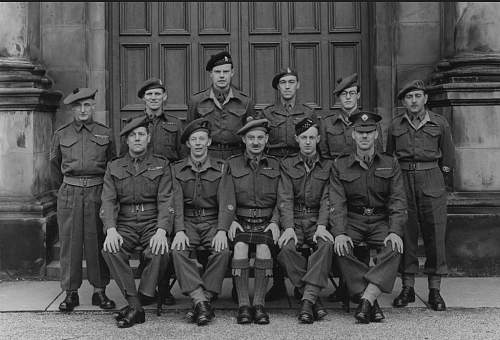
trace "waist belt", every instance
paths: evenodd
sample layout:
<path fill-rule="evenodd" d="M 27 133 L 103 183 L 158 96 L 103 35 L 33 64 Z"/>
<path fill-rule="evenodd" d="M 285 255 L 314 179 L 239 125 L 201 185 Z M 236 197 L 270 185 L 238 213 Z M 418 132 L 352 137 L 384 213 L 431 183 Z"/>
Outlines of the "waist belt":
<path fill-rule="evenodd" d="M 373 208 L 367 207 L 353 206 L 349 205 L 348 208 L 348 212 L 351 212 L 359 214 L 366 216 L 379 215 L 383 215 L 387 213 L 387 209 L 385 208 Z"/>
<path fill-rule="evenodd" d="M 238 148 L 242 147 L 240 146 L 242 145 L 238 143 L 238 144 L 220 143 L 212 143 L 209 147 L 209 149 L 224 150 L 230 150 Z"/>
<path fill-rule="evenodd" d="M 413 171 L 426 170 L 436 168 L 438 167 L 438 162 L 436 161 L 422 162 L 415 161 L 417 162 L 407 161 L 400 161 L 399 163 L 402 170 L 408 170 Z"/>
<path fill-rule="evenodd" d="M 196 217 L 211 216 L 218 215 L 218 209 L 216 208 L 189 208 L 185 207 L 184 210 L 184 216 L 189 217 Z"/>
<path fill-rule="evenodd" d="M 155 203 L 142 203 L 138 204 L 122 204 L 119 209 L 123 212 L 135 213 L 140 212 L 148 211 L 157 209 L 157 204 Z"/>
<path fill-rule="evenodd" d="M 319 213 L 319 207 L 306 207 L 305 205 L 295 204 L 293 210 L 295 214 L 305 214 L 312 213 L 316 214 Z"/>
<path fill-rule="evenodd" d="M 75 186 L 82 187 L 90 187 L 99 185 L 103 184 L 103 177 L 96 177 L 98 176 L 88 177 L 82 176 L 80 177 L 64 176 L 63 181 L 64 183 Z"/>
<path fill-rule="evenodd" d="M 263 217 L 266 218 L 271 217 L 274 209 L 272 208 L 253 208 L 255 209 L 247 208 L 237 208 L 236 211 L 236 215 L 239 216 L 255 218 Z"/>

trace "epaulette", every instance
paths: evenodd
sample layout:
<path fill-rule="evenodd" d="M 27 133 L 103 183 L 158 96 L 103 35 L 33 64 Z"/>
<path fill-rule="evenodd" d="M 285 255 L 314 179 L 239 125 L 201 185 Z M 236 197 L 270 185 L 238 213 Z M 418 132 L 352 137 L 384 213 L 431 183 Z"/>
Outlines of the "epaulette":
<path fill-rule="evenodd" d="M 171 123 L 176 124 L 179 122 L 180 122 L 180 118 L 170 113 L 166 112 L 164 112 L 165 117 L 171 118 L 175 121 L 171 122 L 167 121 L 167 123 Z"/>
<path fill-rule="evenodd" d="M 305 103 L 303 103 L 301 104 L 307 108 L 312 109 L 310 110 L 315 110 L 315 108 L 311 106 L 312 105 Z"/>
<path fill-rule="evenodd" d="M 57 129 L 56 128 L 56 132 L 61 130 L 67 127 L 73 123 L 73 121 L 71 121 L 63 125 Z"/>
<path fill-rule="evenodd" d="M 239 153 L 241 154 L 237 154 L 229 156 L 227 159 L 228 160 L 235 158 L 236 158 L 243 155 L 243 153 Z"/>
<path fill-rule="evenodd" d="M 204 89 L 200 91 L 193 94 L 193 96 L 200 94 L 208 90 L 209 90 L 209 88 L 205 88 L 207 89 Z"/>
<path fill-rule="evenodd" d="M 96 124 L 107 129 L 108 129 L 110 128 L 106 125 L 98 121 L 94 121 Z"/>

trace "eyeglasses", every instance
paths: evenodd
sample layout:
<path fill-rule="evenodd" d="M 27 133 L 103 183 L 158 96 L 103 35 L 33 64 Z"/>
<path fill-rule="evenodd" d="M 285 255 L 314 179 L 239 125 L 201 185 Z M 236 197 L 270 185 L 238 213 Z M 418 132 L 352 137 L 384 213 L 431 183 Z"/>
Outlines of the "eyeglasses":
<path fill-rule="evenodd" d="M 353 90 L 348 92 L 346 91 L 341 92 L 341 94 L 339 95 L 346 97 L 347 97 L 348 93 L 350 97 L 352 97 L 356 95 L 357 93 L 358 92 Z"/>

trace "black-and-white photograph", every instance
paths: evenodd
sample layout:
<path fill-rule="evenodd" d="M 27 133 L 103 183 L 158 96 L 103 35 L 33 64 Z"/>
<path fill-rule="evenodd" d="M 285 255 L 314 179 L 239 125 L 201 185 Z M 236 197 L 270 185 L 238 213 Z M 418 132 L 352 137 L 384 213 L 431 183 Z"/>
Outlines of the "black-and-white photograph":
<path fill-rule="evenodd" d="M 500 339 L 500 299 L 500 2 L 195 2 L 0 2 L 0 339 Z"/>

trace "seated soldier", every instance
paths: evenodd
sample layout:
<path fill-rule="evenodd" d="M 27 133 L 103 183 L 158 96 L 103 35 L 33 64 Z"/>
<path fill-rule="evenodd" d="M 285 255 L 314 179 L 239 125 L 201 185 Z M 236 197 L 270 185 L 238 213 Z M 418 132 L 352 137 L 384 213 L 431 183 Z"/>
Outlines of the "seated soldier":
<path fill-rule="evenodd" d="M 333 160 L 321 159 L 316 147 L 320 138 L 317 124 L 310 118 L 304 118 L 295 125 L 295 134 L 300 150 L 299 154 L 285 159 L 280 163 L 280 171 L 281 175 L 278 187 L 278 206 L 280 211 L 281 221 L 284 230 L 278 242 L 281 249 L 277 259 L 285 269 L 293 285 L 298 289 L 302 296 L 302 306 L 298 318 L 301 323 L 311 323 L 322 318 L 328 314 L 322 306 L 318 295 L 321 289 L 328 286 L 328 274 L 332 264 L 333 250 L 333 237 L 327 229 L 329 205 L 328 198 L 328 184 Z M 302 255 L 301 251 L 304 243 L 314 250 L 307 260 Z"/>
<path fill-rule="evenodd" d="M 227 162 L 227 168 L 221 184 L 224 194 L 222 207 L 225 213 L 232 213 L 234 220 L 231 224 L 228 234 L 229 239 L 234 242 L 234 253 L 232 263 L 232 270 L 235 282 L 239 306 L 237 320 L 238 324 L 245 324 L 253 322 L 260 324 L 269 324 L 269 317 L 264 307 L 264 299 L 268 283 L 273 271 L 273 262 L 270 249 L 278 240 L 280 231 L 278 226 L 279 214 L 276 205 L 279 174 L 279 159 L 262 153 L 268 140 L 268 119 L 249 120 L 249 121 L 236 133 L 242 136 L 243 143 L 247 146 L 245 152 L 241 155 L 230 157 Z M 255 286 L 253 304 L 253 310 L 250 304 L 248 288 L 249 274 L 249 248 L 252 244 L 256 246 L 255 270 Z"/>
<path fill-rule="evenodd" d="M 356 150 L 338 157 L 334 163 L 329 191 L 330 209 L 330 221 L 335 239 L 334 250 L 338 256 L 334 258 L 342 273 L 351 296 L 360 296 L 360 302 L 354 317 L 361 323 L 378 322 L 385 318 L 377 302 L 377 297 L 383 292 L 388 293 L 392 291 L 403 249 L 402 229 L 407 220 L 407 203 L 400 168 L 396 159 L 389 155 L 375 152 L 375 142 L 378 137 L 377 123 L 381 118 L 378 114 L 367 112 L 360 112 L 349 117 L 353 124 L 352 136 L 356 144 Z M 357 246 L 361 241 L 378 250 L 374 260 L 375 266 L 370 267 L 353 256 L 353 247 Z"/>
<path fill-rule="evenodd" d="M 226 232 L 232 221 L 232 215 L 225 214 L 227 222 L 223 222 L 224 216 L 219 216 L 219 202 L 222 194 L 219 189 L 219 183 L 224 170 L 224 161 L 208 155 L 208 148 L 211 143 L 210 132 L 210 122 L 205 119 L 197 119 L 188 124 L 181 136 L 181 140 L 190 150 L 190 155 L 172 165 L 172 172 L 174 184 L 174 205 L 176 213 L 174 228 L 176 234 L 172 243 L 172 256 L 178 280 L 182 293 L 190 296 L 193 302 L 193 310 L 187 314 L 190 321 L 196 321 L 198 325 L 207 324 L 213 317 L 211 303 L 220 292 L 230 257 Z M 196 258 L 191 258 L 190 254 L 201 246 L 210 251 L 203 277 L 199 272 Z"/>
<path fill-rule="evenodd" d="M 148 152 L 147 146 L 151 138 L 145 118 L 141 116 L 128 123 L 119 135 L 126 135 L 129 152 L 121 157 L 108 163 L 103 185 L 101 216 L 106 234 L 102 253 L 118 286 L 129 304 L 116 315 L 118 328 L 126 328 L 145 321 L 145 315 L 141 300 L 154 297 L 158 278 L 163 274 L 167 260 L 168 248 L 167 235 L 171 234 L 173 221 L 172 194 L 172 179 L 168 160 L 164 157 Z M 145 265 L 138 290 L 135 284 L 133 272 L 129 264 L 130 255 L 139 247 L 143 250 Z"/>

